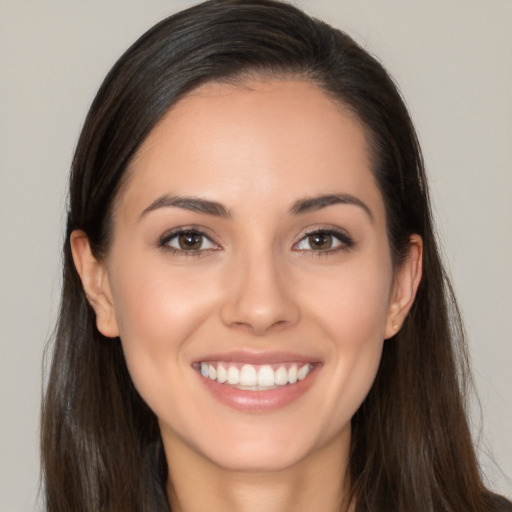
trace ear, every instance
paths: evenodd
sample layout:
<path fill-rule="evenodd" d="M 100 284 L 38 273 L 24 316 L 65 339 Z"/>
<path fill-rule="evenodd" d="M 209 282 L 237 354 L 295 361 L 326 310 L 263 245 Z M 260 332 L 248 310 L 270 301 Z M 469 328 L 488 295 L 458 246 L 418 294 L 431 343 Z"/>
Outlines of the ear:
<path fill-rule="evenodd" d="M 99 331 L 106 337 L 117 337 L 119 334 L 118 324 L 115 316 L 114 307 L 107 271 L 104 262 L 100 261 L 94 257 L 88 238 L 85 232 L 80 230 L 75 230 L 71 233 L 70 240 L 71 248 L 74 264 L 79 275 L 88 301 L 94 310 L 96 315 L 96 324 Z"/>
<path fill-rule="evenodd" d="M 411 235 L 409 243 L 408 254 L 396 272 L 389 305 L 387 319 L 385 334 L 385 339 L 391 338 L 398 332 L 404 321 L 414 301 L 416 294 L 422 275 L 422 266 L 423 244 L 420 235 Z"/>

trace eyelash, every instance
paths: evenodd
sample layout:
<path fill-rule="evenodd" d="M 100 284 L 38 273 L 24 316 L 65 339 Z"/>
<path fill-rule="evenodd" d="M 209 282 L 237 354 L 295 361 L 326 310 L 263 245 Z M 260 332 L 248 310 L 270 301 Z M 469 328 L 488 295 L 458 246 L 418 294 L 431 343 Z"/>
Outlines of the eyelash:
<path fill-rule="evenodd" d="M 187 227 L 165 233 L 158 241 L 158 246 L 164 250 L 179 256 L 201 256 L 208 252 L 219 250 L 220 248 L 213 240 L 200 229 L 193 227 Z M 173 247 L 169 245 L 172 240 L 175 239 L 183 235 L 190 235 L 199 237 L 202 239 L 201 244 L 202 246 L 206 241 L 211 243 L 213 247 L 209 248 L 189 249 L 191 250 Z"/>
<path fill-rule="evenodd" d="M 158 246 L 164 250 L 179 256 L 202 256 L 209 252 L 220 250 L 220 246 L 216 244 L 213 240 L 200 229 L 193 227 L 187 227 L 172 231 L 164 234 L 158 241 Z M 305 233 L 298 242 L 293 245 L 293 249 L 298 252 L 305 252 L 315 256 L 321 256 L 349 250 L 354 246 L 354 240 L 346 233 L 340 230 L 329 228 L 318 228 Z M 331 237 L 336 240 L 339 244 L 332 248 L 330 247 L 324 250 L 304 249 L 297 248 L 300 244 L 304 242 L 314 235 L 321 235 Z M 201 238 L 201 247 L 207 240 L 213 247 L 186 250 L 188 249 L 173 247 L 169 245 L 172 240 L 183 235 L 189 235 L 196 236 Z"/>
<path fill-rule="evenodd" d="M 355 244 L 354 240 L 345 232 L 337 229 L 329 228 L 317 228 L 310 231 L 306 232 L 296 244 L 294 244 L 294 248 L 314 235 L 326 235 L 335 239 L 340 243 L 332 248 L 330 247 L 324 250 L 302 249 L 304 251 L 313 256 L 324 256 L 331 255 L 340 251 L 346 251 L 352 249 Z M 300 251 L 301 249 L 295 249 Z"/>

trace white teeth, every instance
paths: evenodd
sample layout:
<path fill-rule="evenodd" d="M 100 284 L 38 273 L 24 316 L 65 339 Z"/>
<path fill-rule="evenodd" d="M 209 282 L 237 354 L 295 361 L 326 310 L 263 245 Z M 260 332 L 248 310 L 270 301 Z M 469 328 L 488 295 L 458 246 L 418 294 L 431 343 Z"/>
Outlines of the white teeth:
<path fill-rule="evenodd" d="M 291 384 L 293 384 L 297 382 L 297 366 L 293 365 L 289 370 L 288 375 L 288 382 Z"/>
<path fill-rule="evenodd" d="M 222 365 L 219 365 L 217 368 L 217 380 L 219 383 L 223 383 L 227 381 L 228 378 L 227 371 Z"/>
<path fill-rule="evenodd" d="M 272 368 L 268 365 L 263 365 L 259 370 L 257 376 L 257 382 L 258 386 L 263 387 L 269 387 L 274 386 L 275 382 L 275 374 Z"/>
<path fill-rule="evenodd" d="M 227 371 L 227 380 L 228 384 L 233 385 L 238 385 L 239 383 L 239 369 L 234 366 L 230 366 Z"/>
<path fill-rule="evenodd" d="M 284 366 L 280 366 L 277 371 L 276 369 L 275 376 L 275 384 L 278 385 L 286 385 L 288 382 L 288 372 Z"/>
<path fill-rule="evenodd" d="M 309 365 L 304 365 L 298 370 L 297 377 L 299 381 L 304 379 L 308 374 L 310 370 L 309 367 Z"/>
<path fill-rule="evenodd" d="M 223 384 L 227 384 L 233 386 L 239 386 L 244 389 L 259 390 L 274 389 L 289 384 L 293 384 L 306 378 L 313 368 L 313 364 L 304 364 L 299 369 L 297 364 L 291 364 L 288 369 L 283 364 L 275 369 L 270 365 L 255 366 L 248 364 L 243 364 L 239 370 L 240 365 L 225 363 L 220 364 L 200 362 L 200 372 L 205 377 Z"/>
<path fill-rule="evenodd" d="M 240 373 L 239 380 L 239 384 L 243 386 L 255 386 L 257 383 L 257 373 L 255 368 L 251 365 L 246 364 L 241 368 Z"/>

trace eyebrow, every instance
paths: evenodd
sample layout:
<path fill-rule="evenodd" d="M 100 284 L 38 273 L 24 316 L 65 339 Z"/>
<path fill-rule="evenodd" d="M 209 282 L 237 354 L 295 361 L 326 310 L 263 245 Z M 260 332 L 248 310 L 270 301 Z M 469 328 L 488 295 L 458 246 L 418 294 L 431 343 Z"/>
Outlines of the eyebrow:
<path fill-rule="evenodd" d="M 204 214 L 225 218 L 231 217 L 230 213 L 224 206 L 217 202 L 195 197 L 179 196 L 166 194 L 153 201 L 148 207 L 144 209 L 140 216 L 140 218 L 151 212 L 161 208 L 172 207 L 176 207 Z"/>
<path fill-rule="evenodd" d="M 328 194 L 315 197 L 301 199 L 295 202 L 290 211 L 291 214 L 300 214 L 318 210 L 332 205 L 341 204 L 355 205 L 363 209 L 373 223 L 374 219 L 373 215 L 369 207 L 357 197 L 347 194 Z"/>
<path fill-rule="evenodd" d="M 161 208 L 176 207 L 212 216 L 224 218 L 231 218 L 231 213 L 223 205 L 217 202 L 195 197 L 165 194 L 154 201 L 141 213 L 140 218 L 151 212 Z M 341 204 L 355 205 L 363 209 L 373 223 L 374 218 L 370 208 L 362 201 L 356 197 L 348 194 L 328 194 L 315 197 L 310 197 L 298 200 L 293 205 L 289 211 L 290 214 L 296 215 L 318 210 L 332 205 Z"/>

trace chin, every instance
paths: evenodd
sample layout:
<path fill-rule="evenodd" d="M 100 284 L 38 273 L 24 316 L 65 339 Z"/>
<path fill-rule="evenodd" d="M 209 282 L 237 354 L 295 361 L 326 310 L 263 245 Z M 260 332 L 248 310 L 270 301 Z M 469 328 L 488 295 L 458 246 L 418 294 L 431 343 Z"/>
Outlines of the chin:
<path fill-rule="evenodd" d="M 350 422 L 347 426 L 336 432 L 328 432 L 328 429 L 310 429 L 306 427 L 301 431 L 299 426 L 284 428 L 273 428 L 269 425 L 251 428 L 246 425 L 231 429 L 228 434 L 220 438 L 210 437 L 207 445 L 203 442 L 193 448 L 199 456 L 206 458 L 211 463 L 225 471 L 247 473 L 259 473 L 284 471 L 305 463 L 312 462 L 318 457 L 324 457 L 326 453 L 330 453 L 333 457 L 338 458 L 342 456 L 342 451 L 348 451 L 350 443 Z"/>
<path fill-rule="evenodd" d="M 251 473 L 264 473 L 285 471 L 297 465 L 308 456 L 303 451 L 287 450 L 285 446 L 273 450 L 273 447 L 266 446 L 261 450 L 261 444 L 257 443 L 252 447 L 245 447 L 236 446 L 228 453 L 216 454 L 212 454 L 209 459 L 211 463 L 228 472 Z"/>

